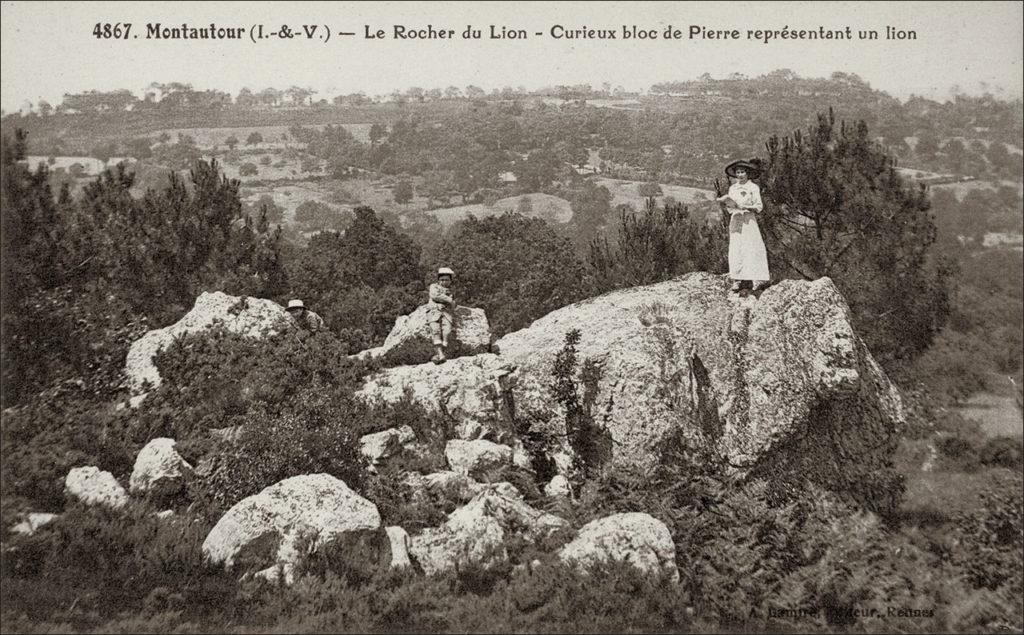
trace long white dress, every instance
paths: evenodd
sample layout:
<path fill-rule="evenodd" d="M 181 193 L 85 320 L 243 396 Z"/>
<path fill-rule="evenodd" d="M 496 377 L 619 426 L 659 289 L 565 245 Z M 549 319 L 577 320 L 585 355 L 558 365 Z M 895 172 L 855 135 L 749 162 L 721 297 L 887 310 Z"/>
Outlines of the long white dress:
<path fill-rule="evenodd" d="M 754 212 L 741 212 L 733 210 L 730 221 L 729 264 L 730 279 L 739 280 L 766 281 L 770 280 L 766 250 Z M 733 183 L 729 189 L 729 196 L 740 208 L 753 208 L 760 212 L 763 208 L 758 185 L 748 180 L 745 184 Z"/>

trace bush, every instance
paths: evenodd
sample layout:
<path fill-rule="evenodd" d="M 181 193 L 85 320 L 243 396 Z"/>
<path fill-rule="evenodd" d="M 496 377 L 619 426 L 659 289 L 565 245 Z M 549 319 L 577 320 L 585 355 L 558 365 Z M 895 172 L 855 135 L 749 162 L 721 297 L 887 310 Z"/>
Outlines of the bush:
<path fill-rule="evenodd" d="M 246 413 L 246 420 L 237 441 L 227 440 L 214 444 L 207 458 L 212 461 L 209 475 L 201 481 L 195 481 L 191 495 L 202 502 L 204 511 L 212 518 L 217 517 L 240 500 L 286 478 L 305 474 L 326 473 L 338 478 L 357 491 L 364 489 L 365 466 L 358 450 L 358 436 L 368 431 L 367 419 L 370 409 L 348 396 L 333 392 L 315 381 L 288 401 L 275 406 L 258 403 Z"/>
<path fill-rule="evenodd" d="M 1021 565 L 1021 555 L 1024 551 L 1024 503 L 1020 496 L 1022 477 L 1018 472 L 1002 479 L 1001 487 L 990 487 L 980 495 L 982 500 L 981 513 L 961 514 L 957 521 L 953 535 L 957 548 L 952 551 L 953 560 L 963 571 L 964 577 L 972 587 L 995 590 L 1005 587 L 1013 597 L 1019 598 L 1024 590 L 1024 569 Z"/>
<path fill-rule="evenodd" d="M 121 512 L 76 506 L 32 536 L 15 538 L 4 550 L 2 587 L 5 622 L 14 614 L 34 623 L 57 619 L 76 630 L 96 628 L 122 611 L 144 616 L 153 612 L 173 610 L 182 622 L 224 609 L 224 601 L 234 599 L 236 580 L 218 568 L 212 568 L 203 562 L 201 544 L 210 527 L 187 517 L 162 520 L 152 515 L 153 510 L 140 507 Z"/>
<path fill-rule="evenodd" d="M 94 464 L 118 476 L 126 476 L 132 467 L 138 447 L 128 436 L 128 415 L 123 412 L 112 412 L 109 404 L 97 404 L 76 385 L 72 383 L 46 391 L 28 404 L 7 410 L 4 414 L 2 432 L 2 460 L 0 464 L 4 497 L 17 496 L 26 498 L 36 510 L 59 511 L 65 504 L 64 481 L 71 468 Z"/>
<path fill-rule="evenodd" d="M 953 465 L 959 470 L 969 472 L 977 470 L 980 464 L 978 450 L 974 443 L 965 438 L 957 436 L 951 436 L 943 439 L 939 442 L 938 446 L 943 455 L 952 461 Z"/>
<path fill-rule="evenodd" d="M 1020 470 L 1022 463 L 1022 456 L 1024 456 L 1024 444 L 1020 438 L 1000 437 L 991 439 L 984 444 L 979 452 L 980 462 L 986 465 L 1006 467 L 1012 470 Z"/>

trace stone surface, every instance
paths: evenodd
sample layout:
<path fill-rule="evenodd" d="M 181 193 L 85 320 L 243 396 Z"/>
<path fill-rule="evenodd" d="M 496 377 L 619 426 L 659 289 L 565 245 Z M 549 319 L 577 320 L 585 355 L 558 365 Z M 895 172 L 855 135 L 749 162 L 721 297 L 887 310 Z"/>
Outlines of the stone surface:
<path fill-rule="evenodd" d="M 522 493 L 509 482 L 487 483 L 481 483 L 474 480 L 466 474 L 452 471 L 441 471 L 425 475 L 416 472 L 410 473 L 406 476 L 406 483 L 411 487 L 420 492 L 431 492 L 452 500 L 464 503 L 470 500 L 482 491 L 494 491 L 511 498 L 523 498 Z"/>
<path fill-rule="evenodd" d="M 678 582 L 679 574 L 675 560 L 675 548 L 669 529 L 660 521 L 645 513 L 619 513 L 593 521 L 583 526 L 574 539 L 559 551 L 559 557 L 564 561 L 585 567 L 607 561 L 626 562 L 651 575 L 665 574 L 672 582 Z"/>
<path fill-rule="evenodd" d="M 34 512 L 25 514 L 19 522 L 12 526 L 10 530 L 13 533 L 23 535 L 32 535 L 42 527 L 50 523 L 59 518 L 59 514 Z"/>
<path fill-rule="evenodd" d="M 401 435 L 398 429 L 393 428 L 379 432 L 365 435 L 359 439 L 361 454 L 373 465 L 400 452 L 402 447 L 401 440 Z"/>
<path fill-rule="evenodd" d="M 416 435 L 412 427 L 407 424 L 405 424 L 396 429 L 398 433 L 399 443 L 404 446 L 416 442 Z"/>
<path fill-rule="evenodd" d="M 468 474 L 472 478 L 480 478 L 488 472 L 511 466 L 513 452 L 509 446 L 503 445 L 480 439 L 471 441 L 454 439 L 447 442 L 445 450 L 445 456 L 451 469 L 456 472 Z"/>
<path fill-rule="evenodd" d="M 396 403 L 402 400 L 408 391 L 413 400 L 433 412 L 441 412 L 458 422 L 457 436 L 463 439 L 486 438 L 496 441 L 502 441 L 510 436 L 507 397 L 510 393 L 509 377 L 514 369 L 492 354 L 454 359 L 440 365 L 431 363 L 385 369 L 370 376 L 356 394 L 364 400 Z"/>
<path fill-rule="evenodd" d="M 102 471 L 94 466 L 87 466 L 70 469 L 65 481 L 65 493 L 87 505 L 102 505 L 114 508 L 123 507 L 128 501 L 128 497 L 124 489 L 110 472 Z"/>
<path fill-rule="evenodd" d="M 182 491 L 186 478 L 194 469 L 175 451 L 175 440 L 168 438 L 156 438 L 146 444 L 138 454 L 129 482 L 129 491 L 133 494 L 147 494 L 159 497 L 174 495 Z"/>
<path fill-rule="evenodd" d="M 545 485 L 544 490 L 545 495 L 552 497 L 569 497 L 571 493 L 570 485 L 566 477 L 560 474 L 557 474 Z"/>
<path fill-rule="evenodd" d="M 440 573 L 472 562 L 489 566 L 507 559 L 506 542 L 514 537 L 533 543 L 543 540 L 555 532 L 567 528 L 569 523 L 559 517 L 532 508 L 520 498 L 509 496 L 496 489 L 488 488 L 475 496 L 468 504 L 453 511 L 441 527 L 427 529 L 411 539 L 410 552 L 415 562 L 429 575 Z"/>
<path fill-rule="evenodd" d="M 135 395 L 134 407 L 147 382 L 155 389 L 163 382 L 153 361 L 154 357 L 180 337 L 210 329 L 216 325 L 221 325 L 230 332 L 252 337 L 262 337 L 288 326 L 288 317 L 285 309 L 271 300 L 232 296 L 219 292 L 204 292 L 197 298 L 193 307 L 181 320 L 167 327 L 150 331 L 131 345 L 127 356 L 125 371 L 129 387 Z"/>
<path fill-rule="evenodd" d="M 394 526 L 386 527 L 387 536 L 390 542 L 391 556 L 390 568 L 407 568 L 411 566 L 409 554 L 410 540 L 409 534 L 402 527 Z"/>
<path fill-rule="evenodd" d="M 279 564 L 288 575 L 307 555 L 334 543 L 346 544 L 360 540 L 368 534 L 380 534 L 387 546 L 377 507 L 351 490 L 343 481 L 326 474 L 312 474 L 287 478 L 236 504 L 221 518 L 208 535 L 202 546 L 203 555 L 212 562 L 231 567 L 240 559 L 248 559 L 247 566 L 255 565 L 263 567 L 262 577 L 275 576 Z"/>
<path fill-rule="evenodd" d="M 427 305 L 422 305 L 410 314 L 397 317 L 395 324 L 382 346 L 361 352 L 358 356 L 378 359 L 387 366 L 428 363 L 435 354 L 427 311 Z M 487 318 L 483 309 L 459 306 L 456 310 L 454 328 L 449 337 L 449 344 L 446 355 L 449 359 L 489 352 L 492 337 Z"/>
<path fill-rule="evenodd" d="M 904 419 L 901 397 L 852 328 L 849 307 L 831 280 L 781 281 L 756 296 L 730 293 L 728 276 L 697 272 L 657 284 L 618 290 L 559 309 L 494 343 L 501 355 L 488 354 L 435 366 L 386 369 L 373 377 L 363 390 L 394 402 L 408 389 L 428 408 L 451 416 L 467 430 L 503 431 L 509 420 L 536 422 L 534 428 L 555 438 L 565 438 L 564 415 L 551 395 L 552 365 L 569 329 L 581 329 L 578 360 L 592 359 L 601 372 L 594 407 L 596 459 L 647 469 L 663 460 L 720 461 L 740 475 L 778 469 L 798 470 L 823 486 L 856 490 L 863 481 L 858 474 L 884 469 L 893 454 Z M 572 463 L 556 449 L 550 453 L 562 473 Z M 500 368 L 504 373 L 497 383 L 491 378 Z M 667 456 L 669 446 L 680 450 Z"/>

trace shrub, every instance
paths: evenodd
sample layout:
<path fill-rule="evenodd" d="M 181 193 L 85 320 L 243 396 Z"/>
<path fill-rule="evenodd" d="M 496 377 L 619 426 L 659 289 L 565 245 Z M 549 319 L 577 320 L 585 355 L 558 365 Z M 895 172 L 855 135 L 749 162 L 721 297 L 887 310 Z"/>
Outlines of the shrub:
<path fill-rule="evenodd" d="M 1024 446 L 1020 438 L 1000 437 L 991 439 L 982 446 L 979 452 L 980 462 L 986 465 L 1000 466 L 1015 470 L 1020 470 L 1022 463 L 1022 455 L 1024 455 Z"/>
<path fill-rule="evenodd" d="M 37 510 L 57 511 L 64 507 L 64 479 L 71 468 L 94 464 L 118 476 L 125 476 L 131 470 L 138 447 L 128 436 L 128 415 L 123 412 L 112 412 L 109 404 L 97 404 L 76 384 L 60 386 L 45 392 L 27 404 L 7 410 L 4 415 L 2 430 L 2 460 L 0 464 L 4 497 L 19 496 L 28 499 Z"/>
<path fill-rule="evenodd" d="M 991 487 L 980 494 L 983 504 L 981 513 L 963 513 L 957 520 L 953 535 L 958 544 L 952 554 L 954 561 L 962 568 L 966 579 L 972 587 L 994 590 L 1005 586 L 1013 596 L 1019 598 L 1024 588 L 1024 570 L 1021 566 L 1021 555 L 1024 551 L 1024 501 L 1020 498 L 1021 477 L 1018 472 L 1001 479 L 1000 487 Z"/>
<path fill-rule="evenodd" d="M 200 547 L 210 527 L 187 517 L 165 520 L 154 517 L 151 509 L 133 507 L 123 512 L 76 506 L 32 536 L 15 538 L 5 550 L 3 561 L 3 602 L 5 619 L 13 613 L 34 622 L 57 619 L 77 630 L 96 628 L 120 612 L 143 614 L 174 609 L 180 622 L 224 609 L 224 601 L 233 599 L 237 582 L 233 577 L 204 563 Z"/>
<path fill-rule="evenodd" d="M 974 443 L 965 438 L 957 436 L 953 436 L 942 439 L 938 446 L 943 455 L 952 461 L 957 468 L 963 471 L 975 471 L 979 466 L 979 461 L 978 450 Z"/>
<path fill-rule="evenodd" d="M 580 373 L 580 384 L 578 388 L 574 377 L 577 364 L 577 346 L 581 334 L 577 328 L 566 332 L 564 346 L 556 355 L 552 370 L 553 381 L 551 387 L 554 398 L 565 410 L 565 427 L 568 442 L 574 453 L 574 468 L 578 473 L 577 480 L 594 473 L 599 466 L 611 457 L 611 439 L 607 432 L 600 429 L 594 420 L 592 410 L 596 400 L 601 371 L 594 361 L 589 359 L 584 361 Z"/>
<path fill-rule="evenodd" d="M 357 491 L 363 489 L 365 465 L 358 451 L 358 442 L 369 408 L 347 396 L 331 391 L 315 381 L 281 406 L 273 407 L 258 402 L 248 413 L 238 441 L 227 440 L 215 444 L 209 456 L 212 461 L 209 477 L 195 483 L 194 497 L 203 501 L 206 514 L 217 516 L 242 499 L 286 478 L 303 474 L 326 473 L 338 478 Z"/>

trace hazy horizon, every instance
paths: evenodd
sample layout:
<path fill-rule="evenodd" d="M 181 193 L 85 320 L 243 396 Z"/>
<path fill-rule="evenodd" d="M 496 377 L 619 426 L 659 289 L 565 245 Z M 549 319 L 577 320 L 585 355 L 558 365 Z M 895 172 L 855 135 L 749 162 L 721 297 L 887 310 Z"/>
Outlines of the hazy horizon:
<path fill-rule="evenodd" d="M 873 87 L 904 101 L 913 95 L 944 101 L 955 93 L 1017 99 L 1024 96 L 1021 3 L 697 3 L 549 3 L 531 6 L 527 16 L 521 6 L 487 3 L 435 5 L 393 2 L 312 4 L 297 2 L 247 4 L 242 18 L 235 5 L 223 3 L 189 4 L 176 3 L 88 4 L 3 2 L 2 77 L 0 104 L 7 113 L 43 99 L 58 105 L 65 93 L 127 89 L 138 95 L 152 82 L 180 82 L 237 95 L 239 89 L 287 88 L 293 84 L 317 90 L 316 99 L 357 92 L 380 96 L 415 86 L 425 88 L 476 85 L 488 91 L 506 86 L 535 89 L 547 86 L 589 84 L 598 90 L 604 82 L 638 93 L 659 82 L 691 80 L 706 72 L 719 79 L 737 71 L 752 77 L 787 67 L 802 77 L 827 77 L 833 72 L 855 73 Z M 691 24 L 716 29 L 843 29 L 914 29 L 919 39 L 912 41 L 724 41 L 716 40 L 636 41 L 553 38 L 550 27 L 619 29 L 628 23 L 661 31 L 669 25 L 685 30 Z M 158 22 L 166 26 L 246 25 L 317 24 L 358 34 L 329 41 L 173 41 L 145 39 L 145 24 Z M 391 30 L 395 24 L 464 30 L 469 24 L 486 31 L 491 24 L 527 30 L 528 40 L 365 40 L 364 28 Z M 139 38 L 127 41 L 98 39 L 91 34 L 96 22 L 131 22 Z"/>

